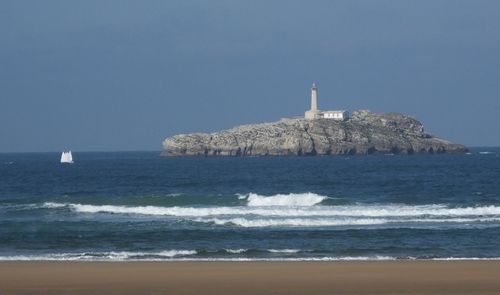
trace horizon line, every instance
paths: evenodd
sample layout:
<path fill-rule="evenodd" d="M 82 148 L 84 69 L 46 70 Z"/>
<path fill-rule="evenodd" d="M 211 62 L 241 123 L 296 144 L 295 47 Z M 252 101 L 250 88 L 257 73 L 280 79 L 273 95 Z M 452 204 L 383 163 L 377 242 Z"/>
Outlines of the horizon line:
<path fill-rule="evenodd" d="M 121 153 L 134 152 L 157 152 L 161 153 L 164 149 L 156 150 L 150 150 L 144 149 L 146 150 L 70 150 L 74 153 L 106 153 L 106 152 L 110 153 L 114 152 L 118 153 L 123 152 Z M 13 151 L 0 151 L 0 154 L 32 154 L 53 153 L 59 153 L 63 152 L 62 150 L 60 151 L 17 151 L 19 152 Z M 465 147 L 473 149 L 478 148 L 500 148 L 500 144 L 499 146 L 492 146 L 486 145 L 484 146 L 467 146 Z"/>

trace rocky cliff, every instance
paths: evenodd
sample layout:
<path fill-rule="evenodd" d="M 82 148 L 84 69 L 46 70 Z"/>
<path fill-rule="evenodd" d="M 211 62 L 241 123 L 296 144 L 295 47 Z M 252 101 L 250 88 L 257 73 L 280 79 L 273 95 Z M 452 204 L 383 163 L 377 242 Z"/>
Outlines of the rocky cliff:
<path fill-rule="evenodd" d="M 465 146 L 444 140 L 425 133 L 422 123 L 411 117 L 397 113 L 376 114 L 368 111 L 355 111 L 350 118 L 344 121 L 339 121 L 328 119 L 307 120 L 302 118 L 292 119 L 283 119 L 278 122 L 246 125 L 209 134 L 203 133 L 184 134 L 166 138 L 163 143 L 164 149 L 162 156 L 262 156 L 301 155 L 325 155 L 391 153 L 397 154 L 430 153 L 463 153 L 468 150 Z"/>

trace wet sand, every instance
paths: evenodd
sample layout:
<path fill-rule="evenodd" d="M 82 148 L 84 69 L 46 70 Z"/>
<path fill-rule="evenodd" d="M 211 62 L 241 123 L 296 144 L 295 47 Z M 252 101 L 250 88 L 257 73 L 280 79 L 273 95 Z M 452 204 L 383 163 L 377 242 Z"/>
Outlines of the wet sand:
<path fill-rule="evenodd" d="M 500 294 L 500 261 L 381 261 L 347 262 L 59 262 L 0 262 L 0 294 L 125 294 L 215 294 L 219 295 L 228 294 L 408 294 Z"/>

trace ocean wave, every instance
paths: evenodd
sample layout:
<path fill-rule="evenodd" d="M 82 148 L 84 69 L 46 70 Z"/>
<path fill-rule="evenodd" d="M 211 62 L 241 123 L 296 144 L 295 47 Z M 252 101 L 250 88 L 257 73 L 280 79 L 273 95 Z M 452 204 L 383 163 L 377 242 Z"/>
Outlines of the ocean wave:
<path fill-rule="evenodd" d="M 274 253 L 281 253 L 288 254 L 297 253 L 301 251 L 300 249 L 268 249 L 269 252 Z"/>
<path fill-rule="evenodd" d="M 298 218 L 270 219 L 255 219 L 241 218 L 221 219 L 215 218 L 213 219 L 196 219 L 195 222 L 200 222 L 213 223 L 217 225 L 234 225 L 244 227 L 316 227 L 356 225 L 374 225 L 387 223 L 387 220 L 361 219 L 356 219 L 342 220 L 327 218 L 318 219 Z"/>
<path fill-rule="evenodd" d="M 257 219 L 247 218 L 239 218 L 221 219 L 217 218 L 207 219 L 195 219 L 196 222 L 212 223 L 218 225 L 232 225 L 244 227 L 321 227 L 344 226 L 358 226 L 381 225 L 390 225 L 400 227 L 408 227 L 412 224 L 420 224 L 424 223 L 429 224 L 440 224 L 447 223 L 451 224 L 458 223 L 463 223 L 468 224 L 500 222 L 500 217 L 486 218 L 445 218 L 439 219 L 433 218 L 411 219 L 364 218 L 284 218 Z"/>
<path fill-rule="evenodd" d="M 50 202 L 46 202 L 41 206 L 44 208 L 49 208 L 47 209 L 56 208 L 61 208 L 66 207 L 71 204 L 60 203 Z"/>
<path fill-rule="evenodd" d="M 308 192 L 309 193 L 300 193 L 280 194 L 269 196 L 264 196 L 252 193 L 248 194 L 247 201 L 249 206 L 312 206 L 320 203 L 328 197 Z"/>
<path fill-rule="evenodd" d="M 30 255 L 22 255 L 0 256 L 0 261 L 341 261 L 390 260 L 400 259 L 396 257 L 375 255 L 371 256 L 343 256 L 303 257 L 292 257 L 288 256 L 282 257 L 193 257 L 191 253 L 197 253 L 193 250 L 176 250 L 176 252 L 191 254 L 169 255 L 162 255 L 162 253 L 168 253 L 174 250 L 168 250 L 157 252 L 93 252 L 71 253 L 61 253 Z M 297 252 L 287 249 L 283 249 L 273 253 L 292 254 Z M 266 252 L 272 252 L 270 249 Z"/>
<path fill-rule="evenodd" d="M 371 218 L 379 217 L 383 218 L 406 217 L 466 217 L 470 216 L 491 217 L 496 216 L 500 217 L 500 206 L 453 207 L 438 204 L 432 205 L 413 205 L 415 206 L 394 204 L 384 205 L 365 205 L 363 204 L 353 205 L 297 207 L 282 206 L 272 207 L 237 206 L 233 207 L 189 207 L 135 206 L 107 205 L 96 205 L 65 203 L 57 203 L 49 202 L 42 204 L 42 208 L 61 208 L 66 207 L 73 211 L 83 213 L 104 213 L 127 214 L 156 215 L 161 215 L 179 217 L 243 216 L 247 216 L 296 217 L 342 217 Z"/>
<path fill-rule="evenodd" d="M 248 251 L 248 249 L 224 249 L 227 253 L 236 254 L 240 254 Z"/>
<path fill-rule="evenodd" d="M 265 252 L 270 253 L 289 254 L 293 254 L 301 252 L 308 252 L 308 251 L 297 249 L 268 249 L 264 250 L 250 249 L 224 249 L 225 252 L 232 254 L 239 254 L 251 252 L 252 253 L 260 253 Z"/>
<path fill-rule="evenodd" d="M 209 257 L 202 257 L 206 255 L 223 252 L 231 255 L 234 254 L 244 254 L 250 250 L 248 249 L 224 249 L 220 251 L 214 250 L 174 250 L 152 251 L 139 251 L 135 252 L 131 251 L 120 251 L 98 252 L 59 253 L 35 255 L 22 255 L 0 256 L 0 261 L 5 260 L 65 260 L 70 261 L 77 260 L 100 261 L 102 260 L 107 261 L 144 260 L 170 260 L 178 258 L 184 259 L 198 255 L 204 255 L 201 257 L 197 257 L 196 259 L 212 259 Z M 266 249 L 262 250 L 251 250 L 259 255 L 265 255 L 265 253 L 286 254 L 294 254 L 302 251 L 301 250 L 295 249 Z M 224 257 L 216 257 L 220 259 Z M 252 257 L 244 257 L 248 259 Z"/>
<path fill-rule="evenodd" d="M 178 197 L 183 195 L 183 193 L 170 193 L 165 195 L 167 197 Z"/>
<path fill-rule="evenodd" d="M 0 256 L 0 260 L 14 260 L 18 261 L 25 260 L 65 260 L 69 261 L 76 260 L 83 260 L 98 261 L 102 260 L 106 261 L 109 260 L 113 261 L 132 260 L 136 259 L 140 260 L 157 259 L 169 259 L 177 257 L 183 257 L 197 254 L 197 251 L 193 250 L 163 250 L 165 251 L 149 252 L 116 251 L 104 252 L 92 252 L 70 253 L 59 253 L 39 255 L 24 255 Z"/>
<path fill-rule="evenodd" d="M 240 201 L 241 200 L 247 199 L 248 195 L 249 194 L 236 194 L 236 195 Z"/>
<path fill-rule="evenodd" d="M 500 257 L 433 257 L 395 256 L 376 255 L 362 256 L 328 256 L 306 257 L 291 257 L 287 256 L 283 257 L 213 257 L 169 256 L 153 255 L 149 252 L 97 252 L 87 253 L 62 253 L 31 255 L 22 255 L 0 256 L 0 261 L 226 261 L 241 262 L 264 261 L 274 262 L 285 261 L 383 261 L 406 260 L 419 260 L 458 261 L 474 261 L 478 260 L 491 261 L 495 261 L 500 260 Z M 178 251 L 192 252 L 192 250 L 180 250 Z M 163 251 L 154 253 L 162 253 Z"/>

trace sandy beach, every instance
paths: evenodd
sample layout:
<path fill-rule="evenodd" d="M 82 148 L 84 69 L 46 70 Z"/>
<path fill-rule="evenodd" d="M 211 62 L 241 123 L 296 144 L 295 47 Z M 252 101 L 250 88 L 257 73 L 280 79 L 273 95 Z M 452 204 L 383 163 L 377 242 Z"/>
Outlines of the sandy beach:
<path fill-rule="evenodd" d="M 500 261 L 426 261 L 304 262 L 59 262 L 0 262 L 0 294 L 500 294 Z"/>

